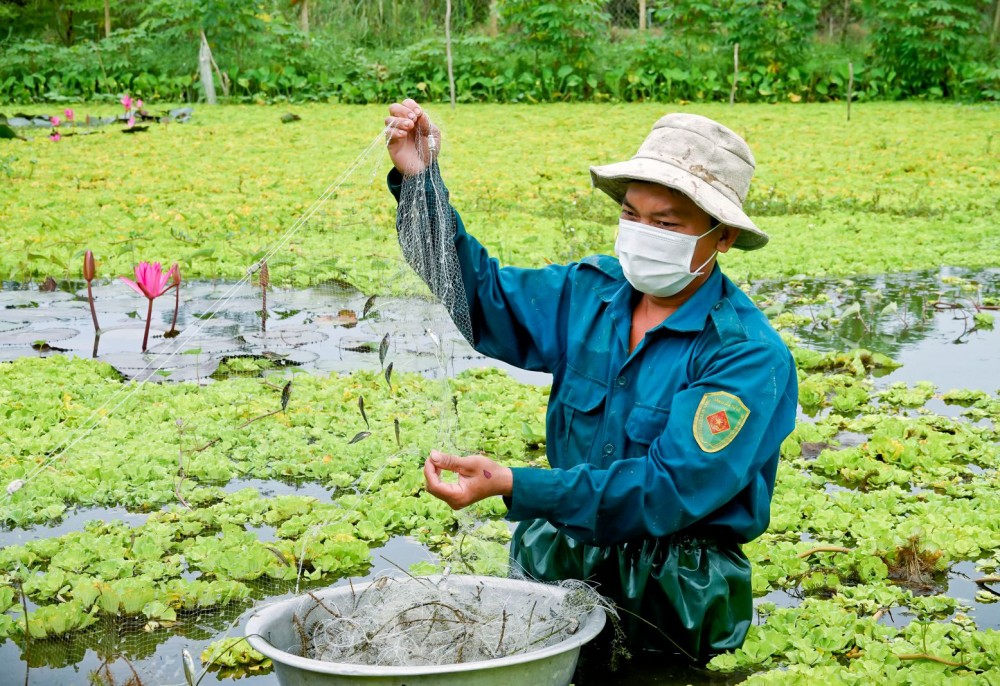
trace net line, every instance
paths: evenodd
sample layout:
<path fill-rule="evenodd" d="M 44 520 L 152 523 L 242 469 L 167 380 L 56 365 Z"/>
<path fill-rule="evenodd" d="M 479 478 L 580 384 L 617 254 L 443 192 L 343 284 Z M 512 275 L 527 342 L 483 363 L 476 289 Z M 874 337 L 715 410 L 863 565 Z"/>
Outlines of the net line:
<path fill-rule="evenodd" d="M 432 162 L 426 173 L 402 179 L 398 217 L 404 218 L 397 227 L 400 246 L 411 267 L 422 249 L 427 260 L 413 268 L 435 297 L 443 303 L 465 339 L 471 341 L 471 326 L 460 322 L 469 320 L 468 308 L 452 240 L 455 226 L 446 191 L 440 178 L 434 150 L 427 158 Z M 394 126 L 386 126 L 262 256 L 248 268 L 240 280 L 229 288 L 201 317 L 202 322 L 192 321 L 177 340 L 178 346 L 148 359 L 145 370 L 163 368 L 177 355 L 182 354 L 183 344 L 197 339 L 210 320 L 209 315 L 223 310 L 252 278 L 263 262 L 277 254 L 292 241 L 295 233 L 318 215 L 348 179 L 357 173 L 380 145 L 380 138 L 392 133 Z M 182 620 L 185 625 L 201 627 L 215 639 L 228 636 L 247 613 L 273 600 L 275 595 L 308 590 L 308 577 L 303 575 L 303 566 L 308 560 L 305 550 L 319 537 L 328 535 L 319 530 L 325 526 L 343 521 L 340 510 L 327 511 L 323 521 L 310 526 L 293 545 L 299 552 L 297 561 L 289 555 L 298 572 L 286 578 L 261 577 L 254 582 L 265 595 L 251 600 L 251 607 L 241 611 L 232 623 L 217 614 L 222 606 L 212 607 Z M 89 414 L 84 422 L 23 479 L 27 484 L 60 460 L 67 461 L 73 449 L 113 416 L 142 390 L 151 376 L 146 376 L 116 391 Z M 445 338 L 445 331 L 434 326 L 447 323 L 435 318 L 419 322 L 421 335 L 425 334 L 434 343 L 434 358 L 444 389 L 438 396 L 441 406 L 435 420 L 438 430 L 438 446 L 455 445 L 458 417 L 448 404 L 455 399 L 451 393 L 446 345 L 457 340 L 449 324 L 450 339 Z M 352 488 L 355 495 L 364 496 L 377 489 L 387 464 L 374 463 L 375 469 L 363 468 Z M 413 273 L 399 258 L 398 249 L 387 274 L 395 274 L 395 268 L 412 277 Z M 131 648 L 126 646 L 107 653 L 110 660 L 128 659 Z M 404 444 L 395 455 L 385 454 L 377 459 L 386 461 L 402 454 L 408 456 L 417 450 Z M 166 667 L 147 662 L 147 657 L 133 657 L 145 672 Z M 409 315 L 395 335 L 413 333 L 408 327 L 418 315 Z M 137 644 L 158 643 L 162 640 L 152 633 L 148 641 L 140 634 L 134 638 Z M 395 326 L 394 321 L 375 318 L 370 327 Z M 0 493 L 0 504 L 9 501 L 13 493 Z M 153 683 L 166 683 L 177 678 L 154 678 Z M 436 405 L 433 392 L 424 403 Z M 208 662 L 202 669 L 199 681 L 212 664 Z M 406 293 L 412 295 L 412 286 L 406 284 Z M 471 530 L 471 523 L 460 525 Z M 220 627 L 214 618 L 223 619 Z M 58 638 L 61 643 L 72 638 Z"/>
<path fill-rule="evenodd" d="M 424 169 L 419 173 L 403 176 L 400 182 L 396 226 L 399 246 L 407 263 L 428 287 L 435 299 L 443 305 L 464 339 L 473 344 L 471 318 L 454 241 L 456 226 L 455 219 L 437 162 L 439 132 L 432 124 L 429 135 L 416 129 L 415 141 Z M 432 340 L 439 375 L 443 385 L 438 416 L 438 445 L 448 444 L 462 452 L 473 452 L 456 445 L 453 440 L 456 419 L 447 406 L 451 396 L 448 386 L 448 374 L 443 332 L 425 328 L 424 333 Z M 313 526 L 303 533 L 297 547 L 300 551 L 294 585 L 284 586 L 275 580 L 275 589 L 300 596 L 307 548 L 312 538 L 324 526 L 340 520 L 332 515 L 324 523 Z M 228 639 L 247 616 L 263 607 L 282 601 L 280 597 L 273 596 L 256 602 L 231 621 L 221 638 Z M 363 496 L 369 494 L 393 455 L 388 455 L 358 495 Z M 459 534 L 463 537 L 475 529 L 476 523 L 467 512 L 459 516 Z M 462 546 L 458 546 L 448 559 L 442 559 L 444 579 L 450 575 L 453 564 L 459 564 Z M 198 681 L 208 672 L 212 664 L 204 664 L 198 675 Z M 514 623 L 513 616 L 501 611 L 502 621 Z M 526 578 L 521 570 L 515 570 L 514 577 Z M 302 595 L 303 603 L 312 596 Z M 385 635 L 384 639 L 392 640 L 392 635 Z M 521 633 L 512 629 L 511 636 Z M 388 126 L 384 133 L 392 135 Z M 397 455 L 408 452 L 404 448 Z M 540 620 L 536 626 L 545 626 Z M 594 598 L 600 597 L 591 590 Z"/>
<path fill-rule="evenodd" d="M 60 459 L 72 448 L 98 428 L 105 419 L 114 413 L 142 389 L 154 373 L 162 369 L 177 355 L 181 354 L 183 344 L 192 341 L 211 320 L 211 316 L 219 311 L 234 298 L 241 287 L 247 284 L 262 264 L 275 255 L 326 203 L 382 143 L 394 129 L 394 125 L 386 125 L 350 164 L 264 254 L 262 258 L 247 268 L 243 277 L 234 284 L 205 312 L 205 316 L 195 325 L 186 329 L 179 337 L 175 349 L 163 355 L 158 355 L 149 361 L 140 373 L 151 372 L 135 382 L 124 386 L 90 413 L 79 429 L 72 434 L 45 459 L 23 478 L 11 481 L 0 495 L 0 504 L 4 503 L 51 464 Z M 124 395 L 110 410 L 102 414 L 118 397 Z"/>

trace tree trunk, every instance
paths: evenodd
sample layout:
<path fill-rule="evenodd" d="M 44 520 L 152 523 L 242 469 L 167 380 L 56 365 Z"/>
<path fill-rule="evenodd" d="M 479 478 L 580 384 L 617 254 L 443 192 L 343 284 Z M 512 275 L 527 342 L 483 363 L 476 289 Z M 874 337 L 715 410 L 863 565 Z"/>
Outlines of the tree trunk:
<path fill-rule="evenodd" d="M 446 7 L 445 28 L 446 40 L 447 65 L 450 90 L 450 98 L 451 106 L 454 110 L 456 103 L 455 80 L 454 81 L 451 33 L 451 20 L 452 4 L 451 0 L 446 0 Z"/>
<path fill-rule="evenodd" d="M 996 45 L 1000 40 L 1000 0 L 997 0 L 994 10 L 994 18 L 991 36 L 991 45 Z"/>
<path fill-rule="evenodd" d="M 110 0 L 104 0 L 104 14 L 105 34 L 105 38 L 110 37 L 111 29 L 111 21 L 110 4 Z"/>
<path fill-rule="evenodd" d="M 737 86 L 739 70 L 739 43 L 734 43 L 734 68 L 731 91 L 730 98 L 730 105 L 734 105 Z"/>
<path fill-rule="evenodd" d="M 638 4 L 639 18 L 639 22 L 638 26 L 640 31 L 645 31 L 647 27 L 647 21 L 646 0 L 639 0 Z"/>
<path fill-rule="evenodd" d="M 489 15 L 488 32 L 491 37 L 496 37 L 498 34 L 498 13 L 497 0 L 490 0 L 489 11 Z"/>
<path fill-rule="evenodd" d="M 206 103 L 210 105 L 215 105 L 217 101 L 212 71 L 212 55 L 203 29 L 200 33 L 199 67 L 202 86 L 205 94 Z"/>
<path fill-rule="evenodd" d="M 309 19 L 309 0 L 301 0 L 300 25 L 302 32 L 308 36 L 310 30 Z"/>

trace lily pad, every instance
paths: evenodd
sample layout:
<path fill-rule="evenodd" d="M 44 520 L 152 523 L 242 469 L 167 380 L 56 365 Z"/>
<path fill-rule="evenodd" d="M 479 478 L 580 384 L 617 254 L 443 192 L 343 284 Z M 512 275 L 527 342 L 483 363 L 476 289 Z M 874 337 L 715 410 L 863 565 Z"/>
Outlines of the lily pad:
<path fill-rule="evenodd" d="M 19 329 L 0 333 L 0 346 L 23 345 L 30 345 L 35 343 L 36 341 L 43 340 L 50 343 L 64 340 L 72 338 L 78 335 L 79 331 L 75 329 L 65 328 L 48 328 L 44 329 Z"/>
<path fill-rule="evenodd" d="M 275 358 L 278 366 L 294 366 L 309 365 L 317 361 L 321 357 L 318 353 L 311 350 L 300 348 L 296 348 L 280 353 L 280 356 Z"/>
<path fill-rule="evenodd" d="M 12 127 L 5 123 L 0 123 L 0 139 L 18 139 L 23 140 L 25 139 L 16 133 Z"/>
<path fill-rule="evenodd" d="M 138 352 L 116 352 L 99 355 L 98 360 L 110 364 L 120 371 L 125 372 L 135 372 L 148 369 L 155 371 L 159 369 L 177 369 L 201 366 L 205 365 L 208 356 L 202 356 L 200 360 L 194 355 L 181 355 L 169 356 L 153 354 L 149 352 L 145 353 Z"/>
<path fill-rule="evenodd" d="M 194 111 L 192 107 L 183 107 L 179 108 L 176 108 L 169 110 L 168 115 L 169 120 L 178 123 L 185 123 L 191 120 Z"/>
<path fill-rule="evenodd" d="M 244 340 L 251 345 L 260 345 L 270 350 L 276 350 L 283 351 L 284 348 L 319 343 L 329 339 L 328 335 L 311 326 L 297 326 L 270 330 L 266 332 L 258 332 L 248 333 L 243 335 Z"/>
<path fill-rule="evenodd" d="M 216 354 L 239 354 L 243 347 L 235 340 L 231 338 L 207 337 L 194 336 L 188 337 L 183 333 L 178 338 L 165 340 L 155 346 L 150 346 L 149 352 L 162 355 L 179 354 L 189 354 L 195 350 L 199 350 L 203 357 Z"/>
<path fill-rule="evenodd" d="M 247 298 L 243 297 L 221 300 L 201 299 L 188 305 L 189 310 L 203 319 L 207 315 L 220 316 L 239 314 L 258 313 L 261 309 L 262 304 L 260 296 Z M 269 298 L 267 308 L 280 307 L 279 303 L 274 302 Z"/>
<path fill-rule="evenodd" d="M 61 291 L 42 291 L 35 289 L 22 290 L 0 291 L 0 308 L 11 308 L 20 307 L 36 303 L 40 306 L 50 303 L 73 300 L 74 295 Z"/>

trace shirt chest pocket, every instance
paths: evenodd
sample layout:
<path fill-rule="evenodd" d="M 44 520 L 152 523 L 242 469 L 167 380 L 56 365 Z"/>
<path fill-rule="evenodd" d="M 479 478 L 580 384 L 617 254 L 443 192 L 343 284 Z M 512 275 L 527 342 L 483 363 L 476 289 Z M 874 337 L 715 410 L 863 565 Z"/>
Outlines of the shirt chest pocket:
<path fill-rule="evenodd" d="M 591 452 L 600 446 L 599 434 L 607 392 L 606 386 L 577 372 L 569 366 L 560 397 L 563 408 L 566 431 L 566 455 L 569 460 L 568 466 L 592 461 Z"/>
<path fill-rule="evenodd" d="M 626 421 L 625 429 L 631 444 L 628 452 L 630 457 L 645 455 L 649 447 L 655 439 L 664 433 L 669 419 L 669 410 L 649 405 L 635 404 L 632 409 Z"/>

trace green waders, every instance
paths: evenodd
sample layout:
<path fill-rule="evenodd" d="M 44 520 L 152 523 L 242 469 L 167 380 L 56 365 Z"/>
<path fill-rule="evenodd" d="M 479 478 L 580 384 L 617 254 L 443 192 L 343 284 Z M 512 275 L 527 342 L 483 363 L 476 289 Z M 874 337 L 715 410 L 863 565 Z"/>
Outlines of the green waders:
<path fill-rule="evenodd" d="M 511 549 L 511 567 L 532 579 L 547 582 L 574 579 L 596 582 L 598 592 L 616 602 L 629 649 L 634 653 L 646 649 L 685 654 L 693 661 L 703 661 L 715 654 L 741 647 L 750 625 L 752 613 L 751 566 L 737 544 L 680 535 L 658 539 L 641 540 L 608 547 L 588 546 L 568 537 L 544 520 L 527 520 L 519 524 L 513 537 Z"/>

